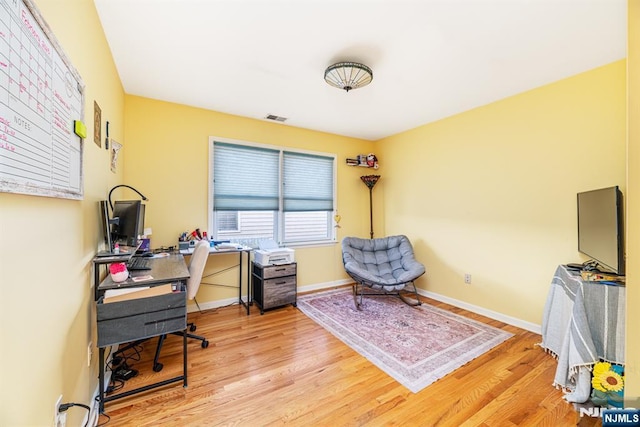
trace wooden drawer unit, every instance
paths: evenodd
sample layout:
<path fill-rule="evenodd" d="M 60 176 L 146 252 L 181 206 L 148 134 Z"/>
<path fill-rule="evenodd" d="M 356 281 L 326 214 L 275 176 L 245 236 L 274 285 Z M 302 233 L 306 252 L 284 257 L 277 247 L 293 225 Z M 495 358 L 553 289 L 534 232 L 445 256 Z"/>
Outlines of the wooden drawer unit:
<path fill-rule="evenodd" d="M 284 265 L 276 265 L 264 266 L 252 262 L 252 299 L 259 307 L 262 315 L 265 310 L 290 304 L 296 306 L 297 296 L 297 264 L 293 263 Z"/>

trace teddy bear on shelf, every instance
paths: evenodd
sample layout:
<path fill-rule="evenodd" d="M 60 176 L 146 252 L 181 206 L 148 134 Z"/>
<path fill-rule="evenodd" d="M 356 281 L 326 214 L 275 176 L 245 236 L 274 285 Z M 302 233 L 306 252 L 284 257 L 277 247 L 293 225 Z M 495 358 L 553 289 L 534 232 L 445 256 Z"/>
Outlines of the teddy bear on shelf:
<path fill-rule="evenodd" d="M 377 158 L 374 153 L 369 153 L 367 156 L 367 165 L 375 169 L 378 169 L 378 162 Z"/>

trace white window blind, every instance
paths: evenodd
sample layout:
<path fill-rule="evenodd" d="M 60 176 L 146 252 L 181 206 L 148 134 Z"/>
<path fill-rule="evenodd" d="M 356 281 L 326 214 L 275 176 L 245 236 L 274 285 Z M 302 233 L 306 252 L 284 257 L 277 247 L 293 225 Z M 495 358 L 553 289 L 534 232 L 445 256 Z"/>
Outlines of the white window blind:
<path fill-rule="evenodd" d="M 272 238 L 282 245 L 329 242 L 335 241 L 335 232 L 332 221 L 335 208 L 335 172 L 336 156 L 273 146 L 262 146 L 252 143 L 217 140 L 212 137 L 210 141 L 212 148 L 211 176 L 213 189 L 210 193 L 212 209 L 209 216 L 209 225 L 215 239 L 229 239 L 253 246 L 258 239 Z"/>
<path fill-rule="evenodd" d="M 285 151 L 283 155 L 283 211 L 288 212 L 332 211 L 334 206 L 333 201 L 333 170 L 334 158 L 302 153 L 289 152 Z"/>
<path fill-rule="evenodd" d="M 279 151 L 265 148 L 230 144 L 216 141 L 214 145 L 214 189 L 213 206 L 214 210 L 238 211 L 243 210 L 279 210 Z"/>

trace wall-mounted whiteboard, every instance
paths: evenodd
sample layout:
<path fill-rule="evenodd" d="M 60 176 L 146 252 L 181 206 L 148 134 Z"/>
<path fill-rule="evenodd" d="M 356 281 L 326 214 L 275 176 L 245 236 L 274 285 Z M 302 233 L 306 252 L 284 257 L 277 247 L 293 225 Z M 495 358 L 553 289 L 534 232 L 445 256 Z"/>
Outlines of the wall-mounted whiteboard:
<path fill-rule="evenodd" d="M 74 132 L 74 120 L 84 121 L 84 84 L 31 0 L 0 0 L 0 191 L 44 196 L 83 199 L 83 142 Z"/>

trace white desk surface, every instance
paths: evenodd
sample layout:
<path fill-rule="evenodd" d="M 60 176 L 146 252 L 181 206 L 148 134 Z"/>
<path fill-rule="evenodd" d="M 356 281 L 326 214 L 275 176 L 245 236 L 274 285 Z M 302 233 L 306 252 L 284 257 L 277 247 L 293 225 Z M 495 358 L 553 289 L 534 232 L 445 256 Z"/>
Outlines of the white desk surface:
<path fill-rule="evenodd" d="M 239 245 L 237 248 L 222 249 L 218 249 L 214 247 L 209 247 L 209 253 L 230 253 L 245 252 L 249 252 L 253 250 L 253 248 L 248 246 Z M 188 255 L 193 254 L 195 248 L 189 247 L 191 248 L 179 250 L 182 255 Z"/>

